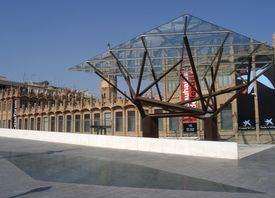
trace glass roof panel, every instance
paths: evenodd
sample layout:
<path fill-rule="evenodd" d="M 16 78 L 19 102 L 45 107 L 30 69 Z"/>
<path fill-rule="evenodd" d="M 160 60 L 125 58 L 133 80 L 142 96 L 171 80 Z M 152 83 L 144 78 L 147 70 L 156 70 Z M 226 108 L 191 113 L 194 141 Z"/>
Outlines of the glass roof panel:
<path fill-rule="evenodd" d="M 184 15 L 182 16 L 177 18 L 165 24 L 153 29 L 154 30 L 149 31 L 143 34 L 148 35 L 153 34 L 170 33 L 182 33 L 184 30 L 184 25 L 185 17 Z"/>
<path fill-rule="evenodd" d="M 118 66 L 118 62 L 122 64 L 132 78 L 138 78 L 144 54 L 147 49 L 148 53 L 146 57 L 144 78 L 152 80 L 151 68 L 153 68 L 158 77 L 183 58 L 183 65 L 190 65 L 186 50 L 186 46 L 184 42 L 185 31 L 191 50 L 195 65 L 197 68 L 199 75 L 203 75 L 207 67 L 212 63 L 217 61 L 217 55 L 223 43 L 222 66 L 225 73 L 229 73 L 236 69 L 231 65 L 238 67 L 246 62 L 245 57 L 249 56 L 253 52 L 265 55 L 272 52 L 271 47 L 264 45 L 255 51 L 260 44 L 260 42 L 235 32 L 200 19 L 190 15 L 183 15 L 169 22 L 140 35 L 128 41 L 118 45 L 105 52 L 79 64 L 70 68 L 72 70 L 88 72 L 95 72 L 87 61 L 104 74 L 109 75 L 122 76 Z"/>
<path fill-rule="evenodd" d="M 189 15 L 188 19 L 188 23 L 187 32 L 192 33 L 212 32 L 227 32 L 228 30 L 219 26 L 213 24 L 205 21 L 196 17 Z"/>

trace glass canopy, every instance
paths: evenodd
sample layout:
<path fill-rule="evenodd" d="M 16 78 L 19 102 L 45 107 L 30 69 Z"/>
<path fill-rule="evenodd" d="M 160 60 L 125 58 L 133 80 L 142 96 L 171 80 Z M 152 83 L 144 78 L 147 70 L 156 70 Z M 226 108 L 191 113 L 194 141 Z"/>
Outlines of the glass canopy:
<path fill-rule="evenodd" d="M 274 64 L 274 55 L 273 48 L 265 44 L 235 32 L 200 19 L 190 15 L 183 15 L 169 22 L 144 33 L 126 42 L 112 48 L 101 54 L 100 54 L 69 69 L 77 71 L 94 72 L 107 82 L 136 106 L 144 120 L 143 127 L 143 137 L 158 137 L 158 130 L 156 124 L 152 124 L 153 118 L 168 117 L 193 117 L 202 119 L 206 122 L 204 132 L 206 139 L 216 140 L 218 137 L 217 127 L 213 127 L 217 124 L 217 115 L 245 89 L 253 83 L 262 74 Z M 148 115 L 143 107 L 147 106 L 161 108 L 162 113 L 155 113 Z M 121 76 L 124 81 L 123 87 L 127 87 L 126 92 L 118 85 L 112 83 L 109 79 L 116 79 Z M 223 105 L 218 105 L 217 99 L 222 99 Z M 237 84 L 236 79 L 241 79 L 243 83 Z M 133 85 L 137 82 L 136 91 Z M 158 94 L 153 94 L 155 90 Z"/>
<path fill-rule="evenodd" d="M 183 60 L 180 65 L 181 69 L 189 65 L 189 60 L 186 51 L 186 46 L 184 43 L 184 36 L 187 36 L 196 68 L 200 79 L 208 75 L 207 71 L 210 65 L 217 62 L 217 55 L 222 45 L 223 50 L 220 67 L 219 75 L 231 75 L 233 71 L 237 71 L 249 62 L 247 57 L 254 53 L 265 57 L 260 59 L 262 63 L 271 63 L 273 59 L 273 53 L 272 48 L 253 39 L 224 28 L 205 21 L 191 15 L 183 15 L 169 22 L 140 35 L 107 51 L 77 65 L 70 68 L 70 70 L 89 72 L 94 72 L 94 67 L 105 76 L 122 76 L 118 66 L 118 62 L 123 65 L 127 73 L 132 78 L 136 80 L 139 76 L 145 50 L 148 52 L 144 68 L 143 79 L 154 80 L 152 76 L 152 68 L 157 78 L 180 60 Z M 178 77 L 179 69 L 175 69 L 174 73 L 169 74 L 170 78 Z"/>

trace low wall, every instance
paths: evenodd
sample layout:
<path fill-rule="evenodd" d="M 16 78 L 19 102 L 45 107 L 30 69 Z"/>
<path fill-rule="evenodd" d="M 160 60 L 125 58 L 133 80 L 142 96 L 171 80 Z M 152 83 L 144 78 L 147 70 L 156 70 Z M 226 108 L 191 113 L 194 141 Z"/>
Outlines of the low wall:
<path fill-rule="evenodd" d="M 123 149 L 139 151 L 154 152 L 160 153 L 184 155 L 206 157 L 221 158 L 230 159 L 238 159 L 238 148 L 237 143 L 231 142 L 206 141 L 190 140 L 168 139 L 143 138 L 139 137 L 106 136 L 104 135 L 80 134 L 74 133 L 52 132 L 40 131 L 20 130 L 8 129 L 4 129 L 0 128 L 0 137 L 16 138 L 34 140 L 52 142 L 59 143 L 74 144 L 78 145 L 99 147 L 119 149 Z"/>

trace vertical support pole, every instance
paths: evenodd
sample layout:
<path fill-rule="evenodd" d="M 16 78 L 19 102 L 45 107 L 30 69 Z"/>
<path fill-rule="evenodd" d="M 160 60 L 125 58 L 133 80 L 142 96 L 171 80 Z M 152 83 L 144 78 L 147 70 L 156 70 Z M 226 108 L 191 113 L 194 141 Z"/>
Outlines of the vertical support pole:
<path fill-rule="evenodd" d="M 217 117 L 215 116 L 213 117 L 207 118 L 203 120 L 204 124 L 204 139 L 206 140 L 210 140 L 214 141 L 218 140 L 218 134 Z"/>
<path fill-rule="evenodd" d="M 238 113 L 237 108 L 237 102 L 235 99 L 232 103 L 232 110 L 233 116 L 232 114 L 233 128 L 233 132 L 235 137 L 235 141 L 238 142 L 239 137 L 238 128 L 238 116 L 237 111 Z"/>
<path fill-rule="evenodd" d="M 142 125 L 141 125 L 143 133 L 143 137 L 157 138 L 159 137 L 158 124 L 158 118 L 154 118 L 149 116 L 144 116 L 146 117 L 141 117 Z"/>
<path fill-rule="evenodd" d="M 259 117 L 259 113 L 258 98 L 258 92 L 257 81 L 255 81 L 253 82 L 254 90 L 254 101 L 255 115 L 255 119 L 256 135 L 256 142 L 259 143 L 260 143 L 260 129 L 259 125 L 260 125 Z M 255 60 L 255 56 L 254 54 L 251 58 L 250 62 L 252 63 L 252 67 L 251 67 L 253 75 L 254 76 L 256 76 L 256 67 Z M 248 82 L 250 82 L 249 80 Z"/>

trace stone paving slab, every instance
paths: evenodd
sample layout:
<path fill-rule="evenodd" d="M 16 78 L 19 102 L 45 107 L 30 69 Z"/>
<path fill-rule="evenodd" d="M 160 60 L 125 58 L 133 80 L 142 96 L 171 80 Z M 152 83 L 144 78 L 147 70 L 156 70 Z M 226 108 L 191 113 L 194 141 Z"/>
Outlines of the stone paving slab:
<path fill-rule="evenodd" d="M 66 198 L 75 197 L 145 197 L 207 197 L 211 198 L 220 197 L 274 197 L 275 193 L 275 148 L 272 147 L 261 152 L 246 157 L 239 160 L 227 160 L 152 153 L 139 152 L 108 149 L 34 141 L 4 138 L 0 138 L 0 197 L 6 198 L 21 197 L 62 197 Z"/>

